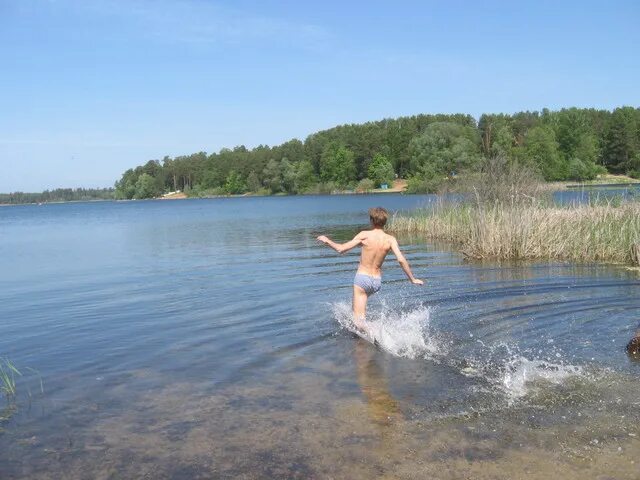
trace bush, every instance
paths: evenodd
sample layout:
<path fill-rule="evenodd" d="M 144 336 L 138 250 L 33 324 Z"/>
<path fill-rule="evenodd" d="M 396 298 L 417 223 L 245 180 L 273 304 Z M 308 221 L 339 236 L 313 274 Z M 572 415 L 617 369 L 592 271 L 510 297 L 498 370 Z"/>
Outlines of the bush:
<path fill-rule="evenodd" d="M 374 189 L 375 188 L 375 184 L 372 180 L 368 178 L 364 178 L 357 184 L 356 189 L 357 192 L 368 192 Z"/>
<path fill-rule="evenodd" d="M 441 187 L 443 182 L 441 179 L 433 178 L 422 178 L 418 176 L 415 176 L 408 179 L 407 184 L 407 193 L 437 193 Z"/>
<path fill-rule="evenodd" d="M 243 179 L 239 173 L 232 170 L 228 175 L 225 182 L 224 189 L 228 194 L 240 194 L 246 192 L 246 185 Z"/>
<path fill-rule="evenodd" d="M 336 190 L 336 185 L 332 182 L 319 182 L 312 185 L 305 189 L 303 193 L 310 194 L 330 194 Z"/>
<path fill-rule="evenodd" d="M 568 179 L 577 181 L 586 180 L 594 180 L 599 174 L 606 173 L 606 169 L 603 167 L 590 162 L 584 162 L 577 158 L 573 158 L 568 165 Z"/>
<path fill-rule="evenodd" d="M 226 195 L 227 193 L 223 187 L 205 188 L 197 187 L 197 186 L 184 193 L 187 193 L 189 197 L 205 198 Z"/>
<path fill-rule="evenodd" d="M 383 154 L 376 154 L 373 159 L 368 168 L 368 176 L 377 188 L 384 184 L 391 185 L 395 177 L 395 173 L 391 163 Z"/>
<path fill-rule="evenodd" d="M 142 173 L 136 182 L 135 186 L 135 190 L 134 199 L 140 199 L 153 198 L 159 192 L 156 192 L 156 182 L 154 178 L 150 175 L 146 173 Z"/>
<path fill-rule="evenodd" d="M 344 145 L 333 142 L 327 145 L 323 151 L 320 160 L 320 179 L 326 182 L 332 182 L 341 187 L 345 187 L 355 180 L 357 171 L 355 161 L 355 157 L 352 151 Z"/>
<path fill-rule="evenodd" d="M 479 172 L 466 172 L 456 180 L 455 190 L 461 193 L 469 193 L 473 194 L 475 201 L 480 204 L 491 203 L 526 203 L 541 197 L 543 192 L 541 175 L 537 169 L 511 161 L 505 156 L 500 155 L 483 160 Z"/>
<path fill-rule="evenodd" d="M 418 173 L 407 180 L 407 193 L 436 193 L 443 185 L 446 179 L 436 168 L 433 164 L 425 164 L 420 167 Z"/>

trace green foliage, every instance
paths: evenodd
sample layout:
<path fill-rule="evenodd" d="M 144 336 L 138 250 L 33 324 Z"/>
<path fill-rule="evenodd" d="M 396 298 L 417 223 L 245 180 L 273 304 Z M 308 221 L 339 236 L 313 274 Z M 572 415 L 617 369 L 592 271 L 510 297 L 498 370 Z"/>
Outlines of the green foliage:
<path fill-rule="evenodd" d="M 376 187 L 386 184 L 391 185 L 395 177 L 395 173 L 393 169 L 393 166 L 386 156 L 377 153 L 369 165 L 368 170 L 368 176 L 374 183 Z"/>
<path fill-rule="evenodd" d="M 434 164 L 426 164 L 421 166 L 416 174 L 408 179 L 407 184 L 407 193 L 436 193 L 443 185 L 446 179 L 442 173 L 438 170 Z"/>
<path fill-rule="evenodd" d="M 588 133 L 580 137 L 575 149 L 573 158 L 578 158 L 586 164 L 591 164 L 595 165 L 600 155 L 600 149 L 595 135 Z"/>
<path fill-rule="evenodd" d="M 545 180 L 561 180 L 566 178 L 567 173 L 565 164 L 562 160 L 560 155 L 558 142 L 556 141 L 555 134 L 552 128 L 547 126 L 537 126 L 528 131 L 525 137 L 524 142 L 523 153 L 524 163 L 535 165 L 541 172 Z"/>
<path fill-rule="evenodd" d="M 295 165 L 290 162 L 287 158 L 283 158 L 281 162 L 282 190 L 286 193 L 291 194 L 296 193 L 296 180 L 297 170 Z"/>
<path fill-rule="evenodd" d="M 445 175 L 451 175 L 469 168 L 478 163 L 481 158 L 480 147 L 480 140 L 477 132 L 473 127 L 462 126 L 448 122 L 437 122 L 428 126 L 422 134 L 412 140 L 410 146 L 412 170 L 419 175 L 432 169 L 436 172 Z"/>
<path fill-rule="evenodd" d="M 614 110 L 609 120 L 604 140 L 603 157 L 603 162 L 611 171 L 620 173 L 634 168 L 632 164 L 640 153 L 640 109 L 635 109 L 631 107 L 623 107 Z"/>
<path fill-rule="evenodd" d="M 332 142 L 325 147 L 320 160 L 320 177 L 323 182 L 333 182 L 339 187 L 344 188 L 356 180 L 356 171 L 355 158 L 353 152 L 345 146 Z"/>
<path fill-rule="evenodd" d="M 281 193 L 293 194 L 302 192 L 316 181 L 315 176 L 313 172 L 313 168 L 309 162 L 303 161 L 297 164 L 290 162 L 286 157 L 279 162 L 273 159 L 268 162 L 263 172 L 263 181 L 265 186 L 272 194 Z"/>
<path fill-rule="evenodd" d="M 227 176 L 224 187 L 224 191 L 229 194 L 240 194 L 246 192 L 246 186 L 244 181 L 240 174 L 232 169 Z"/>
<path fill-rule="evenodd" d="M 0 358 L 0 390 L 8 399 L 15 397 L 16 393 L 16 376 L 21 376 L 21 373 L 10 360 L 4 358 Z"/>
<path fill-rule="evenodd" d="M 613 111 L 571 108 L 558 111 L 520 112 L 513 114 L 483 114 L 477 123 L 470 115 L 421 115 L 339 126 L 311 134 L 303 141 L 294 139 L 274 147 L 260 145 L 250 150 L 242 145 L 210 154 L 204 152 L 152 161 L 125 172 L 116 184 L 115 195 L 119 198 L 133 198 L 139 195 L 138 182 L 143 173 L 153 177 L 155 183 L 153 190 L 147 179 L 143 180 L 145 195 L 152 189 L 153 197 L 169 191 L 211 192 L 221 188 L 227 190 L 227 181 L 233 171 L 233 191 L 257 191 L 264 187 L 272 193 L 323 192 L 344 189 L 367 177 L 379 184 L 389 180 L 392 170 L 401 177 L 410 179 L 408 187 L 414 191 L 433 191 L 452 174 L 479 168 L 481 158 L 501 156 L 538 168 L 546 180 L 587 179 L 602 169 L 597 165 L 605 165 L 610 172 L 640 171 L 640 108 L 622 107 Z M 378 155 L 385 157 L 392 169 L 386 163 L 380 168 Z"/>
<path fill-rule="evenodd" d="M 247 189 L 251 192 L 257 192 L 260 190 L 261 186 L 260 181 L 256 173 L 257 172 L 251 171 L 248 177 L 247 178 Z"/>
<path fill-rule="evenodd" d="M 297 164 L 295 174 L 295 189 L 296 193 L 304 193 L 310 190 L 313 185 L 317 183 L 317 178 L 314 171 L 313 165 L 308 160 L 304 160 Z"/>
<path fill-rule="evenodd" d="M 477 126 L 481 139 L 483 155 L 487 156 L 508 155 L 513 146 L 514 141 L 513 120 L 510 116 L 503 114 L 483 114 L 480 118 Z"/>
<path fill-rule="evenodd" d="M 10 418 L 17 410 L 17 395 L 18 391 L 17 382 L 17 377 L 23 377 L 23 374 L 9 359 L 0 357 L 0 392 L 6 399 L 5 408 L 0 408 L 0 423 Z M 44 384 L 39 372 L 31 368 L 27 367 L 23 370 L 37 375 L 38 379 L 40 392 L 44 395 Z M 26 390 L 30 400 L 32 396 L 31 389 L 27 385 Z M 0 433 L 3 431 L 0 427 Z"/>
<path fill-rule="evenodd" d="M 156 194 L 156 182 L 154 178 L 150 174 L 144 173 L 136 180 L 135 188 L 134 199 L 142 199 L 153 198 Z"/>
<path fill-rule="evenodd" d="M 356 190 L 358 192 L 368 192 L 374 189 L 375 187 L 375 182 L 368 178 L 364 178 L 357 183 Z"/>
<path fill-rule="evenodd" d="M 637 152 L 631 159 L 631 160 L 626 163 L 626 167 L 628 171 L 628 172 L 639 171 L 640 169 L 640 152 Z"/>
<path fill-rule="evenodd" d="M 503 125 L 496 130 L 490 154 L 493 156 L 510 156 L 514 145 L 514 134 L 510 125 Z"/>
<path fill-rule="evenodd" d="M 228 194 L 227 193 L 224 187 L 203 188 L 197 184 L 195 187 L 187 191 L 189 197 L 202 198 L 207 198 L 220 196 Z"/>
<path fill-rule="evenodd" d="M 105 200 L 112 200 L 116 199 L 115 190 L 111 188 L 93 189 L 78 188 L 74 189 L 70 188 L 60 188 L 52 190 L 48 190 L 38 193 L 16 192 L 5 194 L 0 194 L 0 204 L 23 204 L 34 203 L 57 202 L 80 201 Z"/>
<path fill-rule="evenodd" d="M 203 172 L 197 185 L 198 185 L 203 189 L 212 189 L 220 187 L 223 183 L 223 179 L 222 179 L 219 171 L 214 167 L 214 168 L 207 170 Z"/>
<path fill-rule="evenodd" d="M 567 161 L 574 158 L 580 158 L 578 154 L 578 150 L 584 150 L 585 137 L 589 137 L 592 133 L 592 130 L 585 112 L 576 108 L 563 109 L 556 113 L 554 120 L 556 136 L 559 146 L 560 151 Z M 582 162 L 591 162 L 595 161 L 595 154 L 592 158 L 581 158 Z"/>
<path fill-rule="evenodd" d="M 117 181 L 115 185 L 115 195 L 117 199 L 131 199 L 135 196 L 135 191 L 136 183 L 138 176 L 133 169 L 128 169 L 122 176 L 121 180 Z"/>
<path fill-rule="evenodd" d="M 604 168 L 591 162 L 584 162 L 578 158 L 574 158 L 569 161 L 567 179 L 579 181 L 586 180 L 594 180 L 598 175 L 607 172 Z"/>
<path fill-rule="evenodd" d="M 317 182 L 304 191 L 304 193 L 311 194 L 329 194 L 334 193 L 340 190 L 336 184 L 332 182 Z"/>
<path fill-rule="evenodd" d="M 280 163 L 274 159 L 270 159 L 264 169 L 262 173 L 264 186 L 269 189 L 271 193 L 277 193 L 282 191 L 283 189 L 282 168 Z"/>

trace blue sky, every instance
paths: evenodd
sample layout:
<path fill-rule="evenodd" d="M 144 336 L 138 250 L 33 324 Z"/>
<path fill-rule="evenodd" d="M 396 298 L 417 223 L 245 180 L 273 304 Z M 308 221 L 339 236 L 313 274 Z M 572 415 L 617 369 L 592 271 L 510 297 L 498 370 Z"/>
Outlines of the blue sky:
<path fill-rule="evenodd" d="M 339 124 L 421 113 L 462 112 L 478 116 L 484 112 L 510 112 L 574 106 L 611 109 L 623 105 L 640 106 L 640 2 L 634 1 L 475 2 L 453 1 L 343 1 L 69 0 L 0 0 L 0 192 L 33 191 L 66 186 L 111 187 L 124 170 L 152 159 L 240 145 L 276 144 Z"/>

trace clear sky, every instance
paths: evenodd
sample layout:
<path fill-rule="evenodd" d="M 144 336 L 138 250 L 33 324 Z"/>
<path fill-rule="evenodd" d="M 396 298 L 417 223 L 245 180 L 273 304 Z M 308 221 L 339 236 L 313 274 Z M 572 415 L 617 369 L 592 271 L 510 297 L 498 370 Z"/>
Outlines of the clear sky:
<path fill-rule="evenodd" d="M 422 113 L 461 112 L 478 116 L 484 112 L 509 112 L 573 106 L 611 109 L 623 105 L 640 106 L 640 1 L 608 1 L 368 1 L 50 0 L 0 0 L 0 192 L 39 191 L 50 187 L 111 187 L 124 170 L 157 158 L 243 145 L 276 144 L 340 124 Z"/>

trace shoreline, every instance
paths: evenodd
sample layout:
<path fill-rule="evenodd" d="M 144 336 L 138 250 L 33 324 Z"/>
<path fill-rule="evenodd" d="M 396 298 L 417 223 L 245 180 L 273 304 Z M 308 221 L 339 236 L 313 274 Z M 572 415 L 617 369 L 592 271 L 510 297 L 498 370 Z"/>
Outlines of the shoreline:
<path fill-rule="evenodd" d="M 264 197 L 289 197 L 310 196 L 314 195 L 319 196 L 349 195 L 388 194 L 402 194 L 413 195 L 415 194 L 406 192 L 406 181 L 403 188 L 374 189 L 367 191 L 356 191 L 352 190 L 338 191 L 327 193 L 276 194 L 262 194 L 256 193 L 230 194 L 195 196 L 189 196 L 183 192 L 164 195 L 158 197 L 139 199 L 103 199 L 59 201 L 19 203 L 0 203 L 0 207 L 5 207 L 31 205 L 40 206 L 51 204 L 82 203 L 99 202 L 125 202 L 158 200 L 162 201 L 169 200 L 183 200 L 204 199 L 227 198 Z M 420 192 L 415 195 L 420 195 Z"/>
<path fill-rule="evenodd" d="M 42 202 L 16 203 L 0 203 L 0 207 L 27 206 L 25 205 L 34 206 L 43 206 L 49 204 L 58 204 L 81 203 L 92 203 L 105 202 L 120 201 L 115 199 L 90 199 L 88 200 L 71 200 L 65 201 L 65 200 Z"/>
<path fill-rule="evenodd" d="M 343 192 L 325 193 L 282 194 L 254 194 L 252 193 L 204 196 L 185 196 L 166 198 L 168 197 L 158 197 L 139 199 L 107 199 L 85 200 L 58 201 L 44 202 L 38 203 L 34 202 L 28 203 L 0 203 L 0 207 L 27 206 L 41 206 L 55 204 L 86 203 L 111 202 L 132 202 L 143 201 L 192 200 L 205 199 L 228 198 L 245 198 L 278 197 L 294 197 L 317 196 L 361 195 L 395 194 L 412 195 L 427 195 L 420 193 L 408 193 L 404 191 L 397 191 L 389 189 L 387 190 L 361 192 L 347 191 Z"/>
<path fill-rule="evenodd" d="M 262 194 L 254 193 L 190 196 L 183 192 L 169 194 L 157 197 L 142 199 L 99 199 L 79 200 L 18 203 L 0 203 L 0 207 L 5 207 L 31 205 L 41 206 L 49 204 L 83 203 L 104 202 L 125 202 L 145 200 L 174 200 L 228 198 L 259 197 L 270 197 L 285 196 L 289 197 L 317 195 L 319 196 L 342 195 L 392 194 L 419 195 L 428 193 L 407 193 L 407 180 L 399 179 L 392 188 L 384 189 L 376 189 L 365 191 L 346 190 L 327 193 L 276 194 Z M 598 180 L 580 183 L 558 182 L 545 182 L 542 187 L 546 190 L 571 190 L 595 188 L 627 188 L 640 187 L 640 181 L 624 175 L 613 175 L 609 174 Z"/>

